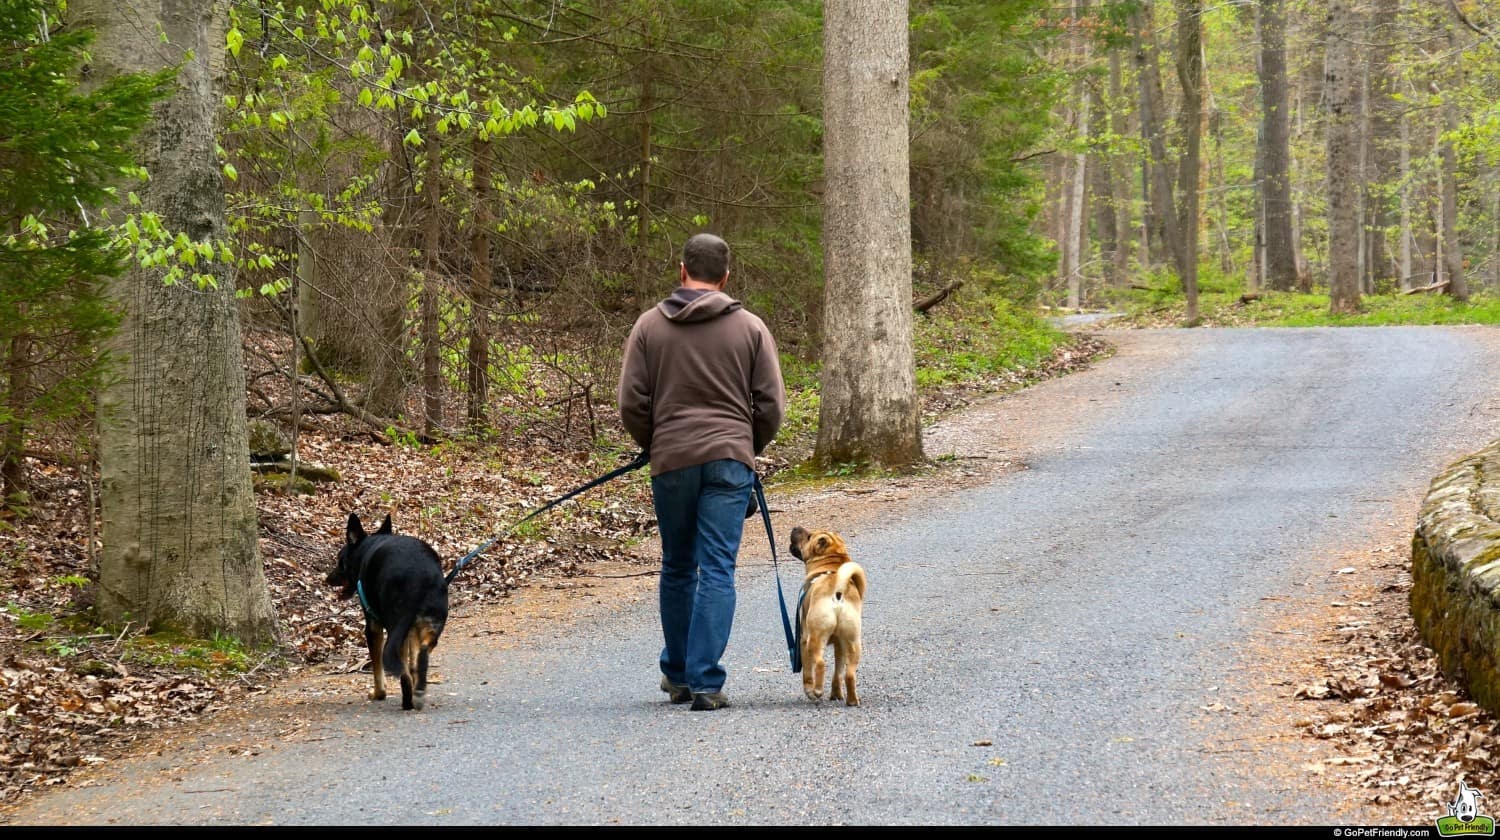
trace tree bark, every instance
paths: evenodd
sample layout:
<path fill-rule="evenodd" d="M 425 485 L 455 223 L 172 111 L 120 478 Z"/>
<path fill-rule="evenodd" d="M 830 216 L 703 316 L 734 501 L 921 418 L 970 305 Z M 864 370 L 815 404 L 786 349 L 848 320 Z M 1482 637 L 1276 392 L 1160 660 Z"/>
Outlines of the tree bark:
<path fill-rule="evenodd" d="M 1297 270 L 1292 220 L 1292 204 L 1289 166 L 1290 156 L 1290 128 L 1286 49 L 1286 26 L 1284 0 L 1260 0 L 1262 121 L 1260 157 L 1263 176 L 1260 182 L 1265 221 L 1265 276 L 1267 288 L 1278 291 L 1291 291 L 1296 284 Z"/>
<path fill-rule="evenodd" d="M 1111 285 L 1122 288 L 1128 284 L 1131 248 L 1130 176 L 1128 166 L 1119 156 L 1112 153 L 1102 162 L 1109 185 L 1109 204 L 1112 215 Z M 1123 87 L 1121 49 L 1113 48 L 1110 54 L 1110 118 L 1111 132 L 1114 137 L 1125 137 L 1129 132 Z"/>
<path fill-rule="evenodd" d="M 1335 314 L 1358 312 L 1361 306 L 1358 255 L 1360 233 L 1359 192 L 1360 188 L 1358 123 L 1360 71 L 1355 43 L 1361 34 L 1360 17 L 1353 0 L 1330 0 L 1328 16 L 1329 25 L 1325 59 L 1326 145 L 1328 168 L 1328 256 L 1330 311 Z"/>
<path fill-rule="evenodd" d="M 1367 272 L 1374 286 L 1392 281 L 1397 266 L 1391 256 L 1388 231 L 1397 224 L 1397 212 L 1392 187 L 1399 179 L 1400 130 L 1397 124 L 1400 108 L 1396 95 L 1397 76 L 1393 68 L 1394 46 L 1401 38 L 1398 26 L 1400 0 L 1374 0 L 1372 9 L 1369 68 L 1369 90 L 1368 115 L 1370 150 L 1366 177 L 1365 200 L 1367 223 Z"/>
<path fill-rule="evenodd" d="M 653 112 L 656 106 L 654 81 L 650 59 L 646 57 L 641 64 L 640 114 L 638 123 L 639 167 L 636 220 L 635 297 L 638 311 L 643 312 L 656 305 L 657 300 L 650 256 L 651 195 Z"/>
<path fill-rule="evenodd" d="M 29 489 L 24 467 L 27 430 L 24 419 L 28 414 L 31 361 L 31 342 L 28 332 L 22 331 L 13 336 L 6 349 L 5 380 L 6 384 L 4 406 L 8 410 L 9 420 L 0 425 L 0 510 L 5 509 L 12 498 L 18 498 Z M 19 314 L 25 316 L 25 305 L 21 304 Z"/>
<path fill-rule="evenodd" d="M 1151 0 L 1145 0 L 1132 14 L 1132 28 L 1138 74 L 1142 135 L 1149 153 L 1146 167 L 1149 171 L 1148 206 L 1159 236 L 1153 236 L 1153 241 L 1161 243 L 1162 250 L 1180 272 L 1182 263 L 1181 241 L 1165 138 L 1159 61 L 1154 28 L 1154 8 Z"/>
<path fill-rule="evenodd" d="M 1462 245 L 1458 230 L 1458 185 L 1457 156 L 1451 138 L 1444 137 L 1440 145 L 1441 175 L 1441 229 L 1438 237 L 1442 244 L 1445 273 L 1449 283 L 1445 291 L 1451 297 L 1460 301 L 1468 301 L 1469 295 L 1466 279 Z M 1445 127 L 1448 132 L 1455 132 L 1461 127 L 1457 106 L 1450 91 L 1444 98 L 1443 110 Z M 1450 43 L 1456 55 L 1457 46 L 1455 34 L 1450 27 Z"/>
<path fill-rule="evenodd" d="M 440 317 L 439 304 L 442 232 L 441 198 L 442 156 L 440 135 L 436 127 L 436 111 L 430 111 L 425 141 L 426 161 L 423 176 L 424 210 L 426 214 L 423 224 L 423 266 L 420 305 L 420 326 L 422 351 L 423 430 L 428 437 L 436 437 L 443 424 Z"/>
<path fill-rule="evenodd" d="M 206 266 L 218 283 L 210 288 L 163 284 L 159 273 L 135 269 L 109 281 L 110 294 L 123 309 L 122 325 L 107 345 L 119 367 L 99 398 L 102 542 L 97 610 L 102 620 L 205 637 L 222 632 L 249 644 L 265 643 L 276 636 L 275 620 L 257 544 L 257 515 L 250 474 L 241 337 L 233 265 L 215 262 Z M 199 242 L 226 239 L 224 188 L 215 150 L 228 9 L 227 0 L 135 0 L 126 3 L 85 0 L 75 5 L 83 24 L 97 27 L 91 76 L 102 79 L 122 72 L 153 71 L 180 62 L 177 92 L 161 104 L 139 140 L 140 160 L 153 177 L 137 190 L 145 209 L 159 213 L 166 227 Z"/>
<path fill-rule="evenodd" d="M 814 459 L 820 464 L 861 463 L 896 468 L 909 467 L 923 459 L 912 337 L 908 113 L 909 83 L 908 0 L 829 0 L 824 5 L 824 141 L 826 181 L 823 246 L 825 270 L 824 311 L 823 365 L 819 430 Z"/>
<path fill-rule="evenodd" d="M 1177 71 L 1182 88 L 1181 125 L 1185 148 L 1180 163 L 1178 183 L 1181 192 L 1179 208 L 1179 247 L 1178 270 L 1186 301 L 1185 324 L 1193 327 L 1198 321 L 1198 259 L 1201 153 L 1204 75 L 1202 45 L 1202 0 L 1178 0 L 1178 48 Z"/>
<path fill-rule="evenodd" d="M 492 281 L 489 202 L 492 142 L 475 138 L 472 144 L 473 211 L 471 215 L 471 296 L 470 331 L 467 350 L 468 420 L 471 431 L 477 434 L 482 433 L 488 425 L 490 314 L 493 299 L 491 287 Z"/>

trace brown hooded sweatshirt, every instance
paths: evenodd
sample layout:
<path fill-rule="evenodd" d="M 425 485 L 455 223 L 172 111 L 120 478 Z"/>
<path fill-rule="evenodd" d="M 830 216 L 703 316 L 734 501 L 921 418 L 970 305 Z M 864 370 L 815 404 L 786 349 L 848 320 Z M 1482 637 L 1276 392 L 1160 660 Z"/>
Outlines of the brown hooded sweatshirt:
<path fill-rule="evenodd" d="M 623 426 L 640 446 L 649 449 L 653 476 L 720 459 L 735 459 L 754 469 L 754 459 L 774 438 L 783 420 L 785 396 L 776 344 L 762 320 L 723 292 L 679 287 L 672 295 L 639 316 L 625 344 L 617 397 Z"/>

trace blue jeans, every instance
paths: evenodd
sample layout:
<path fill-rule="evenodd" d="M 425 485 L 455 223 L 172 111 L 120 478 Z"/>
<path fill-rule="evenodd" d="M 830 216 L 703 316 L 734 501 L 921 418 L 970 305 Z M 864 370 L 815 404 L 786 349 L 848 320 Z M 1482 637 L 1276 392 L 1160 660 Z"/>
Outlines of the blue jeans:
<path fill-rule="evenodd" d="M 652 477 L 652 495 L 662 541 L 662 569 L 659 584 L 659 607 L 665 644 L 660 657 L 661 672 L 674 684 L 689 686 L 693 693 L 721 691 L 727 675 L 720 661 L 727 646 L 735 610 L 735 565 L 754 477 L 751 467 L 730 458 L 666 472 Z"/>

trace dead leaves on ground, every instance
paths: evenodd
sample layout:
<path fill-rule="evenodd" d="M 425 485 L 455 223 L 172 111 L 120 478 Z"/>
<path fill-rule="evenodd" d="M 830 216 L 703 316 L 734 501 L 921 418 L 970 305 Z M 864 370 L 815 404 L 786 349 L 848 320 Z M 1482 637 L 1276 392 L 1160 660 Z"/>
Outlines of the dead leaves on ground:
<path fill-rule="evenodd" d="M 1292 698 L 1303 705 L 1298 726 L 1310 737 L 1333 742 L 1343 755 L 1317 763 L 1314 773 L 1342 772 L 1345 780 L 1363 790 L 1368 800 L 1381 805 L 1410 804 L 1416 816 L 1441 816 L 1440 803 L 1450 800 L 1460 778 L 1484 792 L 1500 791 L 1500 762 L 1495 745 L 1500 725 L 1440 670 L 1437 659 L 1419 637 L 1406 603 L 1411 584 L 1407 560 L 1392 546 L 1373 552 L 1370 565 L 1377 578 L 1371 600 L 1335 602 L 1337 618 L 1323 635 L 1317 667 L 1326 676 L 1294 688 Z"/>

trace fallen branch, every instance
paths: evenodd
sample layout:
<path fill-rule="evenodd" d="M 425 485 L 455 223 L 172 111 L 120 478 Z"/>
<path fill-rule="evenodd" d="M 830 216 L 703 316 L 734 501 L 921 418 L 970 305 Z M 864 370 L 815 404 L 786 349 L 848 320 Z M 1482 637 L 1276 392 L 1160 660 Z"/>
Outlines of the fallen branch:
<path fill-rule="evenodd" d="M 1425 286 L 1406 290 L 1401 293 L 1403 295 L 1411 295 L 1430 292 L 1440 290 L 1445 288 L 1450 284 L 1451 280 L 1444 280 Z"/>
<path fill-rule="evenodd" d="M 1240 304 L 1247 304 L 1252 302 L 1261 300 L 1263 296 L 1261 292 L 1255 292 L 1251 293 L 1245 293 L 1240 296 L 1239 301 Z"/>
<path fill-rule="evenodd" d="M 945 300 L 964 285 L 963 280 L 954 280 L 945 287 L 914 304 L 914 310 L 919 313 L 926 314 L 928 310 Z"/>
<path fill-rule="evenodd" d="M 402 433 L 414 436 L 423 443 L 433 443 L 426 436 L 400 427 L 388 420 L 376 416 L 353 404 L 338 386 L 333 378 L 321 364 L 305 336 L 297 337 L 307 352 L 306 358 L 310 362 L 318 376 L 330 389 L 336 405 L 344 412 L 368 425 L 383 443 L 390 443 L 389 439 L 384 435 L 383 430 L 393 428 Z"/>

